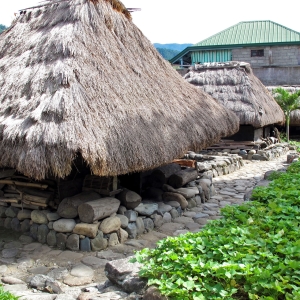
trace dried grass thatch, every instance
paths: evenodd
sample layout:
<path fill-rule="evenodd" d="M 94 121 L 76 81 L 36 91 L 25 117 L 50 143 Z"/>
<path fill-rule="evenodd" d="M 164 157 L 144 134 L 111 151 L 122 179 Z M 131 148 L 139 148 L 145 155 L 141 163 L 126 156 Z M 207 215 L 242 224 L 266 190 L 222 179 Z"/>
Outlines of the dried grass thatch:
<path fill-rule="evenodd" d="M 38 179 L 51 175 L 63 178 L 70 173 L 74 159 L 80 154 L 94 174 L 102 176 L 122 174 L 156 167 L 182 155 L 186 150 L 203 148 L 217 141 L 221 137 L 235 133 L 238 129 L 238 119 L 229 111 L 219 106 L 214 99 L 200 90 L 191 86 L 164 60 L 136 26 L 122 13 L 112 7 L 112 1 L 69 0 L 27 10 L 15 22 L 9 29 L 0 35 L 0 166 L 13 167 L 28 176 Z"/>
<path fill-rule="evenodd" d="M 249 64 L 241 62 L 229 62 L 227 63 L 219 63 L 199 65 L 195 65 L 184 77 L 189 83 L 199 87 L 204 91 L 209 94 L 221 104 L 235 113 L 239 117 L 241 125 L 251 125 L 257 128 L 265 126 L 269 124 L 282 124 L 285 118 L 282 110 L 265 86 L 261 82 L 254 74 Z"/>

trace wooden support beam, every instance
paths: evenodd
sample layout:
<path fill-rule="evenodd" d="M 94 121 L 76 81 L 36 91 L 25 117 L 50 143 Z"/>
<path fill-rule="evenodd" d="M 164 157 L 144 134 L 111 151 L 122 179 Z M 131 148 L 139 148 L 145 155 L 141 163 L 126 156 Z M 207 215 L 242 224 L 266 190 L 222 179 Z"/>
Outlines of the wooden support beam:
<path fill-rule="evenodd" d="M 45 184 L 31 183 L 17 181 L 5 179 L 1 179 L 3 180 L 0 180 L 0 184 L 6 184 L 19 186 L 30 187 L 44 189 L 48 188 L 48 185 Z"/>

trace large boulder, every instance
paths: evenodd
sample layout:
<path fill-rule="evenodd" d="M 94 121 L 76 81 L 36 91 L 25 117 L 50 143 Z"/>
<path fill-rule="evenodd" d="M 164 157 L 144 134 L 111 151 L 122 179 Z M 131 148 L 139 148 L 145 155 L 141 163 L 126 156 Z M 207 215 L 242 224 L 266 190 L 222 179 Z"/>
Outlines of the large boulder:
<path fill-rule="evenodd" d="M 109 261 L 105 266 L 105 273 L 108 279 L 116 285 L 121 287 L 125 292 L 130 293 L 134 292 L 138 293 L 144 290 L 147 284 L 147 280 L 140 278 L 138 274 L 141 266 L 138 262 L 132 263 L 128 261 L 132 258 L 130 257 L 127 258 L 113 261 Z"/>
<path fill-rule="evenodd" d="M 59 219 L 53 223 L 53 228 L 56 232 L 60 232 L 65 233 L 72 232 L 76 224 L 75 220 L 71 219 Z"/>
<path fill-rule="evenodd" d="M 77 223 L 73 230 L 73 233 L 80 235 L 83 235 L 91 238 L 95 238 L 97 235 L 98 230 L 99 226 L 99 223 L 93 224 L 81 223 Z"/>
<path fill-rule="evenodd" d="M 104 219 L 100 225 L 99 229 L 105 234 L 107 234 L 118 231 L 121 227 L 121 222 L 120 218 L 116 217 L 112 217 Z"/>

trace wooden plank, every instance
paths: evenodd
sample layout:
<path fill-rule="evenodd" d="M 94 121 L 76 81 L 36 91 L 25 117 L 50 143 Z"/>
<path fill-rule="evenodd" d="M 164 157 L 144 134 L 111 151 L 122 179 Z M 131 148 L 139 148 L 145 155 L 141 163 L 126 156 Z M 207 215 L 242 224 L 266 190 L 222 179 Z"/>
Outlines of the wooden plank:
<path fill-rule="evenodd" d="M 18 204 L 16 203 L 11 203 L 12 208 L 13 207 L 22 208 L 27 209 L 38 210 L 41 208 L 38 206 L 25 204 L 23 203 Z M 1 206 L 1 202 L 0 204 Z"/>
<path fill-rule="evenodd" d="M 113 181 L 112 188 L 114 192 L 115 190 L 116 192 L 118 183 L 117 176 L 114 176 L 113 179 Z"/>
<path fill-rule="evenodd" d="M 40 207 L 45 207 L 43 208 L 48 207 L 48 205 L 43 203 L 39 203 L 31 201 L 28 201 L 23 199 L 22 202 L 29 205 L 32 205 Z"/>
<path fill-rule="evenodd" d="M 20 194 L 12 193 L 4 193 L 3 197 L 4 196 L 6 198 L 15 198 L 21 200 L 21 195 Z"/>
<path fill-rule="evenodd" d="M 42 189 L 46 189 L 48 186 L 49 185 L 34 183 L 29 183 L 16 181 L 12 180 L 2 179 L 0 181 L 0 185 L 1 183 L 4 184 L 9 184 L 19 186 L 29 187 L 33 187 Z"/>
<path fill-rule="evenodd" d="M 181 166 L 189 167 L 194 168 L 196 168 L 196 162 L 195 160 L 185 159 L 176 159 L 172 161 L 172 163 L 176 163 L 180 165 Z"/>
<path fill-rule="evenodd" d="M 31 188 L 18 187 L 18 192 L 19 190 L 22 194 L 23 199 L 30 201 L 41 203 L 47 203 L 53 199 L 54 195 L 54 193 L 46 190 L 39 190 Z"/>
<path fill-rule="evenodd" d="M 22 200 L 26 200 L 26 201 L 39 203 L 43 204 L 47 204 L 49 202 L 49 198 L 45 198 L 43 197 L 37 196 L 26 194 L 22 194 Z"/>
<path fill-rule="evenodd" d="M 13 203 L 21 203 L 21 200 L 16 198 L 10 198 L 0 197 L 0 202 Z"/>

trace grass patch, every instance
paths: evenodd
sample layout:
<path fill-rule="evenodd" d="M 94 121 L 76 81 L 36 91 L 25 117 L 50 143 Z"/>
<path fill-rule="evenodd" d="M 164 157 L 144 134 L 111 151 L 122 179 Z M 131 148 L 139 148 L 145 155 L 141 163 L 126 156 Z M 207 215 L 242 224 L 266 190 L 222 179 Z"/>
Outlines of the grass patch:
<path fill-rule="evenodd" d="M 237 206 L 229 206 L 222 209 L 223 219 L 213 221 L 207 224 L 204 230 L 198 233 L 190 233 L 176 237 L 169 237 L 159 242 L 155 249 L 144 249 L 136 253 L 136 260 L 143 264 L 140 275 L 148 279 L 148 285 L 156 285 L 162 293 L 172 299 L 188 300 L 219 299 L 262 299 L 267 300 L 300 299 L 300 206 L 300 192 L 298 188 L 300 184 L 300 161 L 290 165 L 286 173 L 277 174 L 275 178 L 268 187 L 257 187 L 253 193 L 253 201 Z"/>
<path fill-rule="evenodd" d="M 17 300 L 20 298 L 16 296 L 15 296 L 8 292 L 4 291 L 3 287 L 4 286 L 0 285 L 0 300 Z"/>

